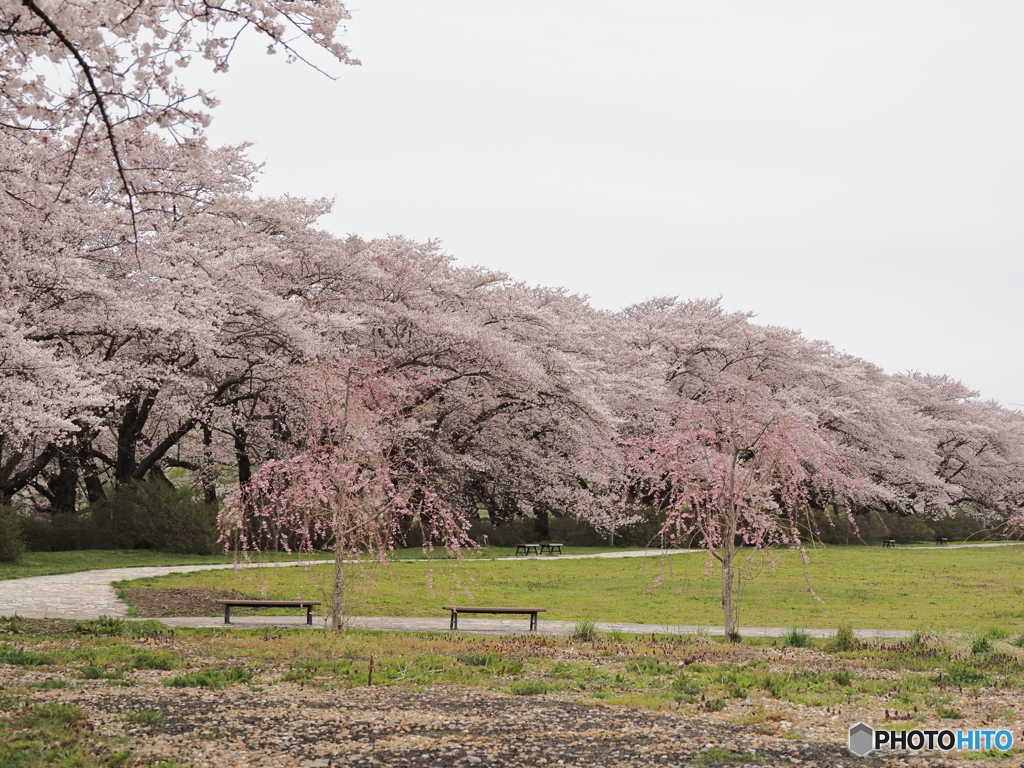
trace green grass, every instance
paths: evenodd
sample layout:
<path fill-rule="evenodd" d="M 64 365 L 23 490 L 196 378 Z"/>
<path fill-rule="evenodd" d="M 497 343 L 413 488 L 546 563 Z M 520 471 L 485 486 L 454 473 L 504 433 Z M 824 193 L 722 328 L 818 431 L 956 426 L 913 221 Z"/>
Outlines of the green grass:
<path fill-rule="evenodd" d="M 811 647 L 813 643 L 811 636 L 805 630 L 797 628 L 792 628 L 783 636 L 783 644 L 788 647 L 803 648 Z"/>
<path fill-rule="evenodd" d="M 577 623 L 573 628 L 572 637 L 579 640 L 586 641 L 594 640 L 598 635 L 595 622 L 585 620 Z"/>
<path fill-rule="evenodd" d="M 6 713 L 0 720 L 0 765 L 12 768 L 41 768 L 45 766 L 60 768 L 128 768 L 133 762 L 132 754 L 111 740 L 97 735 L 89 725 L 85 711 L 78 706 L 53 703 L 34 704 L 24 700 L 8 699 L 0 709 Z"/>
<path fill-rule="evenodd" d="M 197 672 L 184 674 L 167 681 L 166 685 L 173 687 L 204 687 L 214 689 L 220 689 L 235 684 L 251 682 L 253 675 L 250 670 L 239 667 L 232 667 L 227 669 L 204 669 Z"/>
<path fill-rule="evenodd" d="M 18 563 L 0 563 L 0 580 L 78 572 L 88 570 L 148 566 L 226 564 L 234 562 L 235 555 L 230 553 L 205 556 L 179 554 L 155 550 L 75 550 L 60 552 L 25 552 Z M 312 554 L 252 553 L 252 560 L 263 562 L 277 562 L 314 559 L 333 560 L 333 554 L 321 552 Z M 443 548 L 427 552 L 417 548 L 394 551 L 393 560 L 428 560 L 441 562 L 452 560 Z M 489 559 L 515 556 L 515 547 L 481 547 L 463 550 L 463 558 L 467 560 Z M 623 550 L 619 548 L 599 547 L 571 547 L 566 551 L 575 554 L 589 554 Z"/>
<path fill-rule="evenodd" d="M 739 753 L 712 746 L 697 755 L 694 760 L 695 764 L 700 765 L 728 763 L 742 763 L 746 764 L 755 763 L 762 763 L 764 759 L 764 755 L 757 752 L 745 752 Z"/>
<path fill-rule="evenodd" d="M 141 709 L 126 714 L 126 720 L 131 723 L 151 727 L 159 727 L 165 724 L 166 720 L 164 713 L 160 710 L 156 709 Z"/>
<path fill-rule="evenodd" d="M 885 628 L 986 633 L 994 625 L 1009 636 L 1024 632 L 1024 551 L 1020 546 L 951 550 L 943 548 L 887 549 L 859 546 L 814 550 L 806 567 L 795 552 L 774 553 L 777 566 L 772 572 L 760 554 L 740 553 L 748 574 L 759 568 L 758 579 L 743 582 L 739 592 L 741 626 Z M 682 554 L 649 558 L 533 561 L 397 562 L 387 565 L 349 566 L 347 593 L 349 615 L 438 616 L 449 601 L 504 605 L 537 605 L 548 609 L 543 619 L 570 621 L 613 621 L 679 625 L 722 625 L 717 571 L 706 573 L 706 558 L 699 554 Z M 258 572 L 212 571 L 131 582 L 133 587 L 231 589 L 248 595 L 282 599 L 322 599 L 330 585 L 330 568 L 316 567 L 308 569 L 263 569 Z M 810 584 L 821 601 L 809 593 Z"/>
<path fill-rule="evenodd" d="M 52 664 L 54 660 L 52 654 L 43 653 L 39 652 L 15 647 L 8 644 L 4 644 L 0 646 L 0 663 L 21 666 L 31 667 Z"/>
<path fill-rule="evenodd" d="M 144 566 L 213 564 L 231 563 L 235 559 L 232 553 L 204 556 L 179 554 L 154 550 L 77 550 L 61 552 L 25 552 L 18 563 L 0 563 L 0 580 L 77 572 L 89 570 Z M 316 555 L 289 555 L 281 553 L 267 553 L 259 558 L 268 561 L 278 561 L 316 559 L 329 559 L 333 556 L 321 553 Z"/>

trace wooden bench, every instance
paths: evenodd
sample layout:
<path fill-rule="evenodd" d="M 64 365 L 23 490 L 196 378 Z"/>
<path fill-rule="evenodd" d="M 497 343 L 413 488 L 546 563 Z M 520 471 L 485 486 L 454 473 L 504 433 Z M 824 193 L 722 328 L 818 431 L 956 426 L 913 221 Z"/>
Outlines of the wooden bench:
<path fill-rule="evenodd" d="M 548 554 L 552 555 L 556 554 L 555 550 L 557 549 L 557 554 L 562 555 L 562 543 L 547 543 L 540 545 L 539 555 L 543 555 L 547 549 Z"/>
<path fill-rule="evenodd" d="M 225 612 L 224 624 L 231 624 L 230 615 L 232 606 L 259 608 L 284 607 L 307 608 L 306 625 L 312 625 L 313 607 L 321 605 L 321 601 L 303 600 L 265 600 L 243 599 L 235 599 L 233 600 L 217 600 L 216 602 L 224 606 Z"/>
<path fill-rule="evenodd" d="M 941 546 L 948 545 L 948 537 L 936 537 L 936 545 Z"/>
<path fill-rule="evenodd" d="M 450 624 L 450 630 L 458 630 L 458 617 L 460 613 L 518 614 L 530 614 L 530 631 L 536 631 L 538 627 L 538 614 L 547 610 L 538 608 L 494 607 L 466 606 L 443 606 L 443 609 L 451 611 Z"/>
<path fill-rule="evenodd" d="M 884 539 L 882 542 L 882 548 L 895 548 L 896 544 L 896 539 Z"/>
<path fill-rule="evenodd" d="M 522 554 L 528 556 L 531 552 L 540 555 L 540 545 L 536 544 L 519 544 L 516 549 L 516 556 Z"/>

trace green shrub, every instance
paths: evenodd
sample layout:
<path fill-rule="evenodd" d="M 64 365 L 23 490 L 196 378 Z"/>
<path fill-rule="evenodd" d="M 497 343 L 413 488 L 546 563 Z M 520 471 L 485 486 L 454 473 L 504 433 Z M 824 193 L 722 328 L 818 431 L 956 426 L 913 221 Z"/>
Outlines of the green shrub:
<path fill-rule="evenodd" d="M 849 652 L 857 650 L 861 647 L 861 642 L 856 638 L 851 625 L 845 624 L 839 626 L 835 635 L 825 643 L 825 650 L 832 652 Z"/>
<path fill-rule="evenodd" d="M 936 536 L 947 538 L 951 541 L 974 540 L 984 540 L 990 538 L 991 533 L 982 521 L 966 512 L 961 510 L 955 514 L 942 518 L 930 521 Z"/>
<path fill-rule="evenodd" d="M 971 639 L 970 645 L 971 653 L 974 655 L 983 655 L 992 651 L 992 640 L 987 636 L 981 635 Z"/>
<path fill-rule="evenodd" d="M 838 685 L 842 687 L 847 687 L 851 685 L 853 677 L 851 671 L 844 669 L 832 673 L 832 680 Z"/>
<path fill-rule="evenodd" d="M 935 530 L 931 527 L 930 522 L 916 515 L 902 516 L 879 510 L 872 510 L 856 517 L 859 538 L 868 542 L 877 542 L 887 538 L 893 538 L 900 542 L 931 541 L 935 536 Z M 856 536 L 851 538 L 851 543 L 857 540 Z M 824 543 L 833 543 L 828 541 L 823 537 Z"/>
<path fill-rule="evenodd" d="M 8 506 L 0 505 L 0 562 L 14 563 L 18 561 L 25 549 L 25 543 L 22 537 L 22 529 L 21 518 L 15 510 Z"/>
<path fill-rule="evenodd" d="M 595 622 L 585 620 L 575 624 L 572 633 L 572 638 L 577 640 L 586 641 L 592 641 L 597 638 L 598 634 Z"/>
<path fill-rule="evenodd" d="M 677 546 L 686 547 L 691 546 L 692 541 L 668 541 L 661 535 L 661 531 L 666 521 L 665 511 L 651 507 L 643 507 L 637 513 L 642 519 L 616 532 L 615 540 L 617 545 L 625 547 L 662 547 Z"/>
<path fill-rule="evenodd" d="M 470 530 L 470 537 L 481 543 L 485 535 L 487 545 L 501 547 L 513 547 L 522 543 L 533 543 L 537 541 L 537 536 L 534 526 L 534 520 L 530 519 L 517 519 L 500 526 L 496 526 L 488 520 L 473 521 Z"/>
<path fill-rule="evenodd" d="M 108 548 L 155 548 L 179 553 L 210 554 L 215 551 L 217 538 L 216 518 L 217 506 L 201 501 L 193 490 L 179 489 L 165 482 L 153 480 L 127 484 L 115 490 L 105 499 L 90 506 L 89 511 L 95 528 L 102 533 Z"/>
<path fill-rule="evenodd" d="M 794 628 L 786 632 L 782 639 L 785 646 L 797 648 L 806 648 L 812 646 L 812 641 L 811 637 L 805 630 Z"/>
<path fill-rule="evenodd" d="M 587 547 L 592 546 L 601 546 L 607 542 L 607 536 L 598 531 L 589 524 L 571 517 L 563 516 L 552 516 L 549 521 L 549 533 L 551 541 L 563 543 L 569 546 Z"/>
<path fill-rule="evenodd" d="M 967 685 L 981 684 L 988 679 L 984 673 L 974 668 L 960 662 L 952 662 L 945 673 L 940 673 L 936 681 L 948 685 L 962 686 Z"/>
<path fill-rule="evenodd" d="M 65 551 L 109 548 L 103 532 L 98 531 L 89 512 L 79 512 L 72 514 L 57 514 L 48 519 L 39 517 L 28 518 L 23 521 L 24 536 L 29 550 L 35 552 Z"/>

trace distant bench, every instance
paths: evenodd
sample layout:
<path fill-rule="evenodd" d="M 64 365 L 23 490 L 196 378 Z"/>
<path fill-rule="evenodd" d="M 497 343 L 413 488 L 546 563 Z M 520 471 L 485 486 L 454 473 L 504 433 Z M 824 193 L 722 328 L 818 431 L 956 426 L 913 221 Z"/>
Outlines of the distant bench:
<path fill-rule="evenodd" d="M 939 546 L 943 546 L 948 545 L 948 537 L 936 537 L 936 544 Z"/>
<path fill-rule="evenodd" d="M 882 544 L 882 548 L 895 548 L 896 544 L 896 539 L 883 539 Z"/>
<path fill-rule="evenodd" d="M 232 607 L 270 608 L 274 607 L 297 608 L 301 607 L 307 609 L 306 621 L 307 625 L 312 625 L 313 607 L 321 605 L 321 601 L 303 600 L 265 600 L 243 599 L 233 599 L 231 600 L 217 600 L 216 602 L 224 606 L 225 612 L 225 624 L 231 624 L 230 616 Z"/>
<path fill-rule="evenodd" d="M 443 609 L 451 611 L 450 624 L 450 630 L 457 630 L 459 613 L 517 614 L 530 614 L 530 619 L 529 631 L 536 631 L 538 627 L 538 614 L 547 610 L 538 608 L 494 607 L 464 606 L 443 606 Z"/>
<path fill-rule="evenodd" d="M 522 554 L 528 556 L 531 552 L 542 556 L 546 551 L 552 555 L 556 554 L 555 550 L 557 549 L 557 554 L 562 554 L 562 550 L 563 544 L 559 543 L 543 543 L 541 544 L 523 544 L 517 545 L 516 556 Z"/>

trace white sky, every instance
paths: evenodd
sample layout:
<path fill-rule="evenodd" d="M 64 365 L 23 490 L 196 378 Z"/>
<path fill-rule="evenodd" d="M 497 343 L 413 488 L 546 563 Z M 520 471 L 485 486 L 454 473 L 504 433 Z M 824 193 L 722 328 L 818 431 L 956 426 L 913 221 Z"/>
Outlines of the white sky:
<path fill-rule="evenodd" d="M 588 294 L 597 307 L 620 308 L 656 295 L 722 296 L 726 308 L 754 311 L 759 322 L 789 326 L 895 371 L 912 370 L 949 374 L 1005 404 L 1024 404 L 1024 362 L 1021 358 L 1024 220 L 1024 3 L 1009 1 L 714 2 L 533 0 L 515 3 L 402 0 L 353 1 L 347 41 L 362 67 L 327 66 L 337 81 L 261 53 L 262 45 L 241 53 L 229 74 L 202 79 L 221 100 L 210 133 L 215 143 L 254 141 L 253 156 L 267 162 L 259 193 L 336 197 L 336 209 L 325 225 L 340 235 L 434 237 L 462 263 L 498 268 L 519 279 Z"/>

